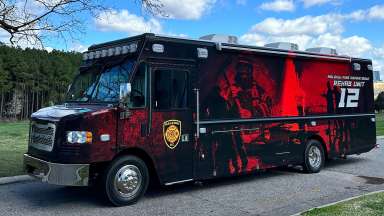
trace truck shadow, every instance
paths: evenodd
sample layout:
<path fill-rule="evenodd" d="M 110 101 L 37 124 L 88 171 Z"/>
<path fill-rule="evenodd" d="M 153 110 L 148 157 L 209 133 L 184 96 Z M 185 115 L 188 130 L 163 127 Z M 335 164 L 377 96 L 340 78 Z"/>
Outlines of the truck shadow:
<path fill-rule="evenodd" d="M 211 189 L 217 187 L 217 188 L 232 185 L 245 183 L 250 182 L 258 181 L 262 181 L 269 178 L 272 178 L 289 174 L 303 173 L 301 166 L 293 166 L 291 167 L 281 167 L 269 169 L 265 171 L 262 171 L 249 174 L 232 177 L 221 178 L 192 183 L 187 183 L 169 186 L 163 187 L 159 187 L 150 189 L 145 196 L 147 198 L 155 198 L 163 196 L 192 191 L 205 190 Z M 365 162 L 370 160 L 366 158 L 351 157 L 347 159 L 336 159 L 328 160 L 325 165 L 324 169 L 331 168 L 341 167 L 352 164 Z"/>

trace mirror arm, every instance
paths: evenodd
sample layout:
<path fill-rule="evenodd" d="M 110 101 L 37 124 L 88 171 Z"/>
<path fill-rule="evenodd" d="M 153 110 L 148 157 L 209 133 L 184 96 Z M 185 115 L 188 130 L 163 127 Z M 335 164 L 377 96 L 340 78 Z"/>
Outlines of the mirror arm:
<path fill-rule="evenodd" d="M 128 108 L 128 107 L 126 102 L 120 101 L 119 100 L 118 107 L 125 110 Z"/>

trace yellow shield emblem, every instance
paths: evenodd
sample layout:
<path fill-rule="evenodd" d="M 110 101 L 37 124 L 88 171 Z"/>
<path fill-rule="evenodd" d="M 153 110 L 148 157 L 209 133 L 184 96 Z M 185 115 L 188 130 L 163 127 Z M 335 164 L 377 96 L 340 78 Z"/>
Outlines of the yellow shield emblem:
<path fill-rule="evenodd" d="M 181 121 L 177 120 L 168 120 L 163 123 L 163 135 L 165 143 L 170 149 L 174 149 L 178 144 L 180 140 L 181 134 Z"/>

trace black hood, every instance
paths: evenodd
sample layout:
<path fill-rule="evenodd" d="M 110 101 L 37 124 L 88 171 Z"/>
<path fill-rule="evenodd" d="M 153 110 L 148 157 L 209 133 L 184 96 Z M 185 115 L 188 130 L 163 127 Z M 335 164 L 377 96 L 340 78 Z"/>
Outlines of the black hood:
<path fill-rule="evenodd" d="M 34 119 L 48 120 L 57 122 L 64 118 L 69 117 L 81 116 L 85 114 L 85 113 L 92 112 L 99 110 L 106 107 L 105 105 L 58 105 L 54 106 L 43 108 L 37 111 L 31 115 L 31 118 Z"/>

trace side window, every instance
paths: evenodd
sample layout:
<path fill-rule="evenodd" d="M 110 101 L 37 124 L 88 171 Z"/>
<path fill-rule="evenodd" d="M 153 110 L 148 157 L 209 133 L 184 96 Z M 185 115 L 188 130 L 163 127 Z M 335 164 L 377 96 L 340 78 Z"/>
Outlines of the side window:
<path fill-rule="evenodd" d="M 159 69 L 154 71 L 154 109 L 174 109 L 187 108 L 188 104 L 188 71 L 179 70 L 171 69 Z"/>
<path fill-rule="evenodd" d="M 137 71 L 133 80 L 131 84 L 132 88 L 130 98 L 129 108 L 136 108 L 145 107 L 146 101 L 147 90 L 146 85 L 146 76 L 146 68 L 147 68 L 145 64 L 144 63 L 139 66 L 139 70 Z"/>

